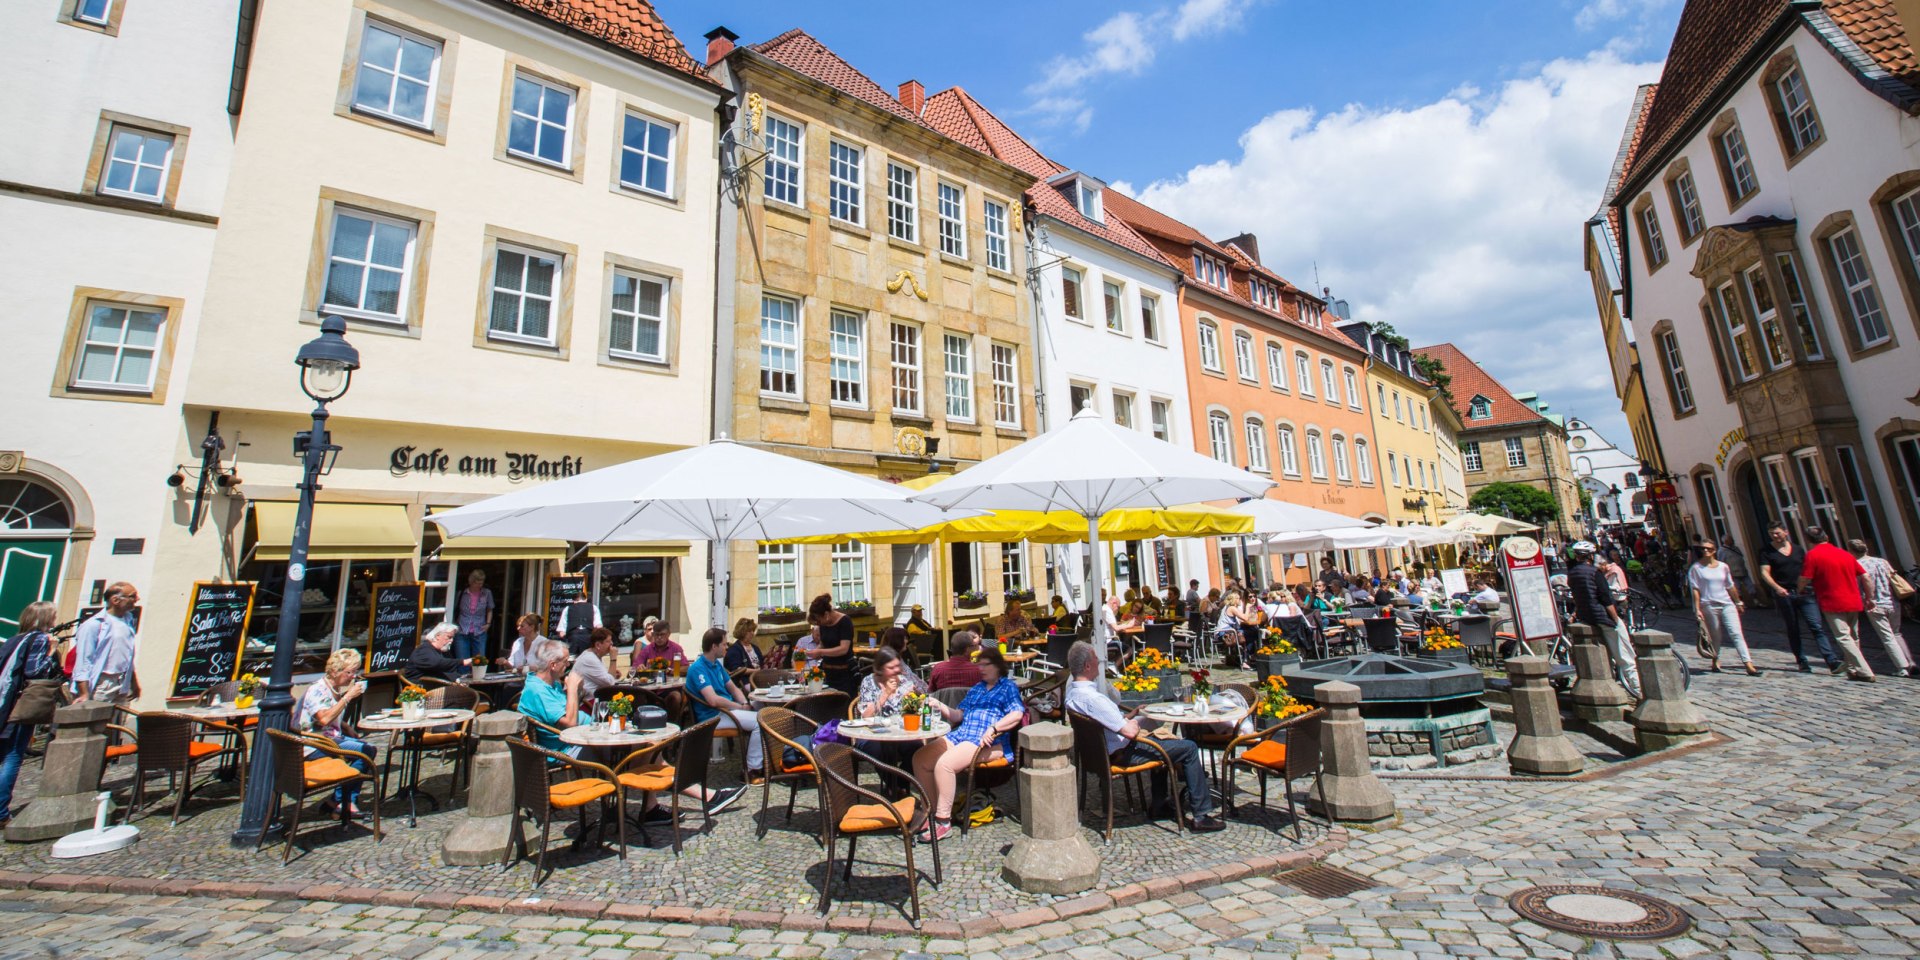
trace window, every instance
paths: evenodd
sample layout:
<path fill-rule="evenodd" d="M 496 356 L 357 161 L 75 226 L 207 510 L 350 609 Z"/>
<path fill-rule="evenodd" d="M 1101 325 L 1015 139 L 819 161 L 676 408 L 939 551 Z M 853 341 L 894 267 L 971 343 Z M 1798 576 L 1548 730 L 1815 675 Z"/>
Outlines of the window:
<path fill-rule="evenodd" d="M 763 161 L 763 193 L 766 198 L 798 206 L 801 202 L 801 187 L 802 129 L 799 125 L 768 113 L 766 117 L 763 141 L 766 156 Z"/>
<path fill-rule="evenodd" d="M 1400 422 L 1404 422 L 1404 418 L 1402 404 L 1402 395 L 1396 390 L 1392 395 L 1392 403 L 1395 420 Z"/>
<path fill-rule="evenodd" d="M 892 322 L 889 333 L 891 381 L 892 387 L 892 409 L 896 412 L 920 414 L 922 410 L 921 393 L 921 354 L 920 327 L 905 323 Z"/>
<path fill-rule="evenodd" d="M 758 548 L 757 578 L 757 604 L 762 609 L 785 606 L 798 606 L 799 592 L 799 546 L 792 544 L 773 544 L 761 543 Z"/>
<path fill-rule="evenodd" d="M 1021 423 L 1016 347 L 997 343 L 990 346 L 990 369 L 993 391 L 995 422 L 997 426 L 1018 429 Z"/>
<path fill-rule="evenodd" d="M 511 98 L 507 147 L 508 153 L 560 167 L 569 167 L 575 90 L 523 73 L 516 73 Z"/>
<path fill-rule="evenodd" d="M 1255 277 L 1250 279 L 1249 285 L 1251 298 L 1255 304 L 1276 312 L 1280 311 L 1280 300 L 1278 289 L 1272 284 L 1262 279 Z"/>
<path fill-rule="evenodd" d="M 1891 443 L 1894 456 L 1900 467 L 1900 473 L 1905 482 L 1905 490 L 1909 508 L 1915 516 L 1920 516 L 1920 436 L 1909 435 L 1895 439 Z"/>
<path fill-rule="evenodd" d="M 1225 413 L 1215 411 L 1208 414 L 1208 424 L 1211 455 L 1217 461 L 1230 464 L 1234 463 L 1231 442 L 1229 420 Z"/>
<path fill-rule="evenodd" d="M 1657 334 L 1660 353 L 1667 377 L 1671 397 L 1676 415 L 1694 410 L 1694 401 L 1685 365 L 1675 333 L 1670 329 L 1664 329 Z"/>
<path fill-rule="evenodd" d="M 1669 180 L 1670 199 L 1677 213 L 1683 241 L 1690 241 L 1704 231 L 1705 224 L 1696 186 L 1689 169 Z"/>
<path fill-rule="evenodd" d="M 1125 428 L 1132 429 L 1134 425 L 1133 420 L 1133 396 L 1116 391 L 1112 399 L 1114 424 Z"/>
<path fill-rule="evenodd" d="M 367 19 L 361 41 L 352 104 L 354 110 L 422 127 L 429 126 L 429 107 L 433 100 L 436 75 L 442 47 L 439 41 L 384 23 Z"/>
<path fill-rule="evenodd" d="M 1354 443 L 1354 453 L 1358 468 L 1359 481 L 1364 484 L 1370 484 L 1374 481 L 1369 442 L 1364 438 L 1355 438 Z"/>
<path fill-rule="evenodd" d="M 1623 487 L 1631 489 L 1639 487 L 1639 478 L 1637 474 L 1633 472 L 1627 472 L 1623 478 Z"/>
<path fill-rule="evenodd" d="M 967 257 L 965 221 L 965 193 L 962 187 L 941 181 L 938 185 L 938 208 L 940 243 L 941 253 L 962 258 Z"/>
<path fill-rule="evenodd" d="M 1244 421 L 1243 432 L 1248 454 L 1247 469 L 1258 472 L 1268 472 L 1269 466 L 1264 424 L 1256 418 L 1249 418 Z"/>
<path fill-rule="evenodd" d="M 335 205 L 332 218 L 322 312 L 386 322 L 403 322 L 417 223 Z"/>
<path fill-rule="evenodd" d="M 1258 376 L 1254 361 L 1251 336 L 1243 331 L 1236 331 L 1234 335 L 1234 351 L 1237 373 L 1242 380 L 1258 383 Z"/>
<path fill-rule="evenodd" d="M 1504 443 L 1508 468 L 1524 467 L 1527 463 L 1523 440 L 1517 437 L 1510 437 L 1505 439 Z"/>
<path fill-rule="evenodd" d="M 669 286 L 667 280 L 615 268 L 613 274 L 609 324 L 609 352 L 612 356 L 654 362 L 666 362 L 666 332 Z"/>
<path fill-rule="evenodd" d="M 1742 381 L 1753 380 L 1759 373 L 1751 342 L 1747 335 L 1748 331 L 1747 321 L 1737 302 L 1732 282 L 1721 285 L 1716 291 L 1713 304 L 1728 341 L 1728 347 L 1736 361 L 1735 371 Z"/>
<path fill-rule="evenodd" d="M 1230 272 L 1225 263 L 1204 253 L 1196 252 L 1193 260 L 1196 280 L 1222 290 L 1228 289 L 1230 282 Z"/>
<path fill-rule="evenodd" d="M 1460 448 L 1463 458 L 1464 469 L 1470 472 L 1480 472 L 1483 468 L 1478 441 L 1463 443 Z"/>
<path fill-rule="evenodd" d="M 1010 592 L 1032 589 L 1027 573 L 1026 542 L 1002 543 L 1002 585 L 1004 590 Z"/>
<path fill-rule="evenodd" d="M 1200 321 L 1198 325 L 1198 348 L 1200 361 L 1204 369 L 1217 373 L 1223 371 L 1220 349 L 1218 330 L 1214 324 L 1208 321 Z"/>
<path fill-rule="evenodd" d="M 1484 396 L 1476 395 L 1469 401 L 1468 418 L 1473 420 L 1490 419 L 1492 415 L 1490 400 Z"/>
<path fill-rule="evenodd" d="M 1895 259 L 1899 260 L 1898 254 L 1904 254 L 1905 261 L 1904 266 L 1910 281 L 1920 277 L 1920 188 L 1901 195 L 1892 201 L 1889 208 L 1900 243 Z"/>
<path fill-rule="evenodd" d="M 554 344 L 553 323 L 557 296 L 561 285 L 561 258 L 557 255 L 532 249 L 512 246 L 502 243 L 496 248 L 492 287 L 492 298 L 488 330 L 488 338 L 545 345 Z"/>
<path fill-rule="evenodd" d="M 1825 242 L 1841 290 L 1844 310 L 1848 316 L 1858 348 L 1865 348 L 1889 341 L 1890 333 L 1877 292 L 1855 229 L 1849 226 L 1827 238 Z"/>
<path fill-rule="evenodd" d="M 944 336 L 943 357 L 944 383 L 947 417 L 951 420 L 973 423 L 975 415 L 973 382 L 972 341 L 968 336 L 948 334 Z"/>
<path fill-rule="evenodd" d="M 1153 436 L 1157 439 L 1169 443 L 1173 442 L 1170 414 L 1170 404 L 1166 401 L 1154 399 L 1150 403 L 1150 423 Z"/>
<path fill-rule="evenodd" d="M 73 4 L 72 19 L 103 26 L 109 25 L 112 5 L 112 0 L 78 0 Z"/>
<path fill-rule="evenodd" d="M 160 202 L 166 190 L 174 142 L 173 136 L 115 124 L 111 128 L 108 151 L 97 191 L 101 194 Z"/>
<path fill-rule="evenodd" d="M 1404 485 L 1410 487 L 1414 486 L 1414 468 L 1415 460 L 1411 457 L 1402 457 L 1402 465 L 1404 480 Z"/>
<path fill-rule="evenodd" d="M 1270 385 L 1279 389 L 1287 389 L 1287 377 L 1285 367 L 1284 349 L 1277 343 L 1270 340 L 1267 344 L 1267 362 Z"/>
<path fill-rule="evenodd" d="M 1298 389 L 1301 395 L 1311 397 L 1314 393 L 1314 387 L 1311 377 L 1310 358 L 1304 351 L 1295 353 L 1295 370 Z"/>
<path fill-rule="evenodd" d="M 1350 406 L 1356 409 L 1360 408 L 1362 393 L 1357 385 L 1356 372 L 1352 367 L 1343 368 L 1344 383 L 1347 401 Z"/>
<path fill-rule="evenodd" d="M 1283 474 L 1297 478 L 1300 474 L 1295 432 L 1292 427 L 1283 425 L 1277 428 L 1278 447 Z"/>
<path fill-rule="evenodd" d="M 1837 513 L 1830 488 L 1826 482 L 1817 451 L 1808 450 L 1796 453 L 1794 457 L 1798 472 L 1810 499 L 1811 519 L 1837 540 L 1842 539 Z"/>
<path fill-rule="evenodd" d="M 1317 430 L 1307 430 L 1306 439 L 1310 473 L 1313 479 L 1324 480 L 1328 477 L 1322 436 Z"/>
<path fill-rule="evenodd" d="M 1746 270 L 1744 275 L 1755 322 L 1760 334 L 1763 351 L 1770 368 L 1777 369 L 1787 366 L 1793 360 L 1779 316 L 1779 312 L 1763 266 L 1757 265 Z"/>
<path fill-rule="evenodd" d="M 1319 328 L 1322 322 L 1323 308 L 1319 303 L 1302 299 L 1300 302 L 1299 311 L 1300 322 L 1310 327 Z"/>
<path fill-rule="evenodd" d="M 1103 223 L 1103 207 L 1100 189 L 1094 186 L 1085 179 L 1081 179 L 1076 182 L 1074 192 L 1076 208 L 1086 218 L 1096 223 Z"/>
<path fill-rule="evenodd" d="M 1724 545 L 1731 543 L 1732 532 L 1728 524 L 1725 508 L 1716 480 L 1712 474 L 1704 472 L 1695 476 L 1695 483 L 1700 501 L 1701 511 L 1705 518 L 1709 533 L 1717 544 Z M 1633 478 L 1631 472 L 1628 477 Z"/>
<path fill-rule="evenodd" d="M 1140 316 L 1142 336 L 1149 342 L 1157 342 L 1161 339 L 1159 329 L 1157 315 L 1158 299 L 1143 293 L 1140 297 Z"/>
<path fill-rule="evenodd" d="M 987 266 L 991 269 L 1010 272 L 1010 254 L 1007 205 L 991 200 L 984 200 L 983 205 L 984 232 L 986 245 Z"/>
<path fill-rule="evenodd" d="M 1084 282 L 1084 272 L 1076 268 L 1062 265 L 1062 292 L 1064 313 L 1068 318 L 1083 319 L 1081 292 Z"/>
<path fill-rule="evenodd" d="M 1719 157 L 1727 184 L 1727 189 L 1732 202 L 1737 203 L 1757 191 L 1757 181 L 1742 130 L 1736 124 L 1719 135 L 1718 139 Z"/>
<path fill-rule="evenodd" d="M 1336 434 L 1331 439 L 1331 445 L 1336 479 L 1343 481 L 1351 481 L 1352 477 L 1346 438 Z"/>
<path fill-rule="evenodd" d="M 661 196 L 671 197 L 673 193 L 673 163 L 675 128 L 671 125 L 630 111 L 624 116 L 620 160 L 620 183 L 625 186 Z"/>
<path fill-rule="evenodd" d="M 1398 462 L 1398 455 L 1393 451 L 1388 451 L 1386 465 L 1386 478 L 1388 482 L 1395 485 L 1399 485 Z"/>
<path fill-rule="evenodd" d="M 1822 131 L 1810 95 L 1798 65 L 1794 64 L 1774 81 L 1783 132 L 1790 145 L 1789 156 L 1797 155 L 1821 141 Z"/>
<path fill-rule="evenodd" d="M 912 168 L 890 161 L 887 166 L 887 226 L 889 236 L 911 243 L 918 243 L 917 220 L 917 172 Z"/>
<path fill-rule="evenodd" d="M 1124 315 L 1124 289 L 1120 284 L 1106 280 L 1103 284 L 1103 297 L 1106 327 L 1110 331 L 1123 334 L 1127 332 Z"/>
<path fill-rule="evenodd" d="M 859 313 L 835 309 L 829 313 L 829 399 L 832 404 L 863 408 L 867 404 L 864 389 L 865 333 L 865 317 Z"/>
<path fill-rule="evenodd" d="M 86 320 L 78 347 L 71 383 L 76 388 L 146 393 L 153 392 L 166 311 L 111 303 L 88 303 Z"/>
<path fill-rule="evenodd" d="M 796 300 L 763 294 L 760 330 L 760 391 L 765 394 L 795 398 L 799 397 L 799 305 Z"/>
<path fill-rule="evenodd" d="M 1325 398 L 1327 402 L 1335 404 L 1339 403 L 1339 388 L 1332 361 L 1323 359 L 1321 363 L 1322 377 L 1325 389 Z"/>
<path fill-rule="evenodd" d="M 1069 398 L 1071 409 L 1071 415 L 1081 411 L 1093 408 L 1093 387 L 1077 383 L 1071 383 L 1069 387 Z"/>
<path fill-rule="evenodd" d="M 868 574 L 868 546 L 858 541 L 832 545 L 830 555 L 830 590 L 837 602 L 870 598 L 871 593 Z"/>
<path fill-rule="evenodd" d="M 1429 432 L 1429 427 L 1426 408 L 1422 405 L 1415 408 L 1418 415 L 1419 428 L 1424 432 Z"/>
<path fill-rule="evenodd" d="M 829 143 L 829 214 L 831 218 L 858 225 L 863 223 L 863 149 L 836 140 Z"/>
<path fill-rule="evenodd" d="M 1652 271 L 1667 262 L 1668 256 L 1656 209 L 1650 202 L 1639 208 L 1638 214 L 1648 271 Z"/>
<path fill-rule="evenodd" d="M 1869 544 L 1871 554 L 1880 556 L 1880 543 L 1868 486 L 1866 482 L 1867 473 L 1858 460 L 1854 448 L 1842 446 L 1835 448 L 1844 493 L 1851 509 L 1855 527 Z"/>

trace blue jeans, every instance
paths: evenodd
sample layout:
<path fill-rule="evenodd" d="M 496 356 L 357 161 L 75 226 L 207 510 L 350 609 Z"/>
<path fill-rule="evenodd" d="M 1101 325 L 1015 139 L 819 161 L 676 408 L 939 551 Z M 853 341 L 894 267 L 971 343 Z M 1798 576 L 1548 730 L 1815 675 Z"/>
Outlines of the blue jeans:
<path fill-rule="evenodd" d="M 1212 810 L 1213 800 L 1204 761 L 1196 744 L 1191 739 L 1155 740 L 1163 748 L 1183 779 L 1185 787 L 1185 812 L 1191 817 L 1203 817 Z M 1150 772 L 1151 788 L 1150 809 L 1156 809 L 1169 802 L 1169 772 L 1162 768 Z M 1159 752 L 1147 747 L 1130 744 L 1117 753 L 1115 758 L 1124 763 L 1137 763 L 1162 759 Z"/>
<path fill-rule="evenodd" d="M 1813 595 L 1796 592 L 1777 598 L 1777 609 L 1784 622 L 1790 648 L 1799 666 L 1806 667 L 1808 662 L 1802 646 L 1801 631 L 1803 626 L 1811 633 L 1827 666 L 1831 668 L 1841 662 L 1829 639 L 1823 617 Z"/>
<path fill-rule="evenodd" d="M 461 632 L 456 634 L 451 651 L 452 656 L 463 661 L 469 661 L 483 652 L 486 644 L 485 634 L 480 632 L 470 633 Z"/>
<path fill-rule="evenodd" d="M 357 804 L 363 781 L 357 781 L 353 784 L 335 790 L 333 799 L 336 805 L 343 804 Z M 342 749 L 364 753 L 370 758 L 377 757 L 376 749 L 361 740 L 343 737 L 335 742 Z M 374 772 L 372 765 L 365 761 L 355 758 L 344 761 L 363 773 L 370 774 Z M 310 759 L 321 755 L 316 751 L 308 754 Z"/>
<path fill-rule="evenodd" d="M 15 783 L 34 729 L 30 724 L 8 724 L 0 727 L 0 822 L 4 822 L 11 817 L 11 804 Z"/>

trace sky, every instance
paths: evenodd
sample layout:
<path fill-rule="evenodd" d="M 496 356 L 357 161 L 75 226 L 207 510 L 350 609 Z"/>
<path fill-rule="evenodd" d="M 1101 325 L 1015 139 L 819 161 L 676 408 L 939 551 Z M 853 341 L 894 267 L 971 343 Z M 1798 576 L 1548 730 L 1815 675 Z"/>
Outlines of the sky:
<path fill-rule="evenodd" d="M 979 0 L 952 18 L 900 17 L 898 5 L 852 0 L 829 4 L 763 0 L 654 0 L 662 15 L 697 57 L 704 57 L 704 32 L 723 24 L 751 43 L 800 26 L 887 88 L 918 79 L 930 92 L 961 85 L 1058 162 L 1094 175 L 1217 238 L 1254 232 L 1266 265 L 1309 291 L 1327 286 L 1363 320 L 1388 322 L 1417 346 L 1451 340 L 1514 392 L 1537 391 L 1556 413 L 1580 416 L 1624 449 L 1632 443 L 1612 387 L 1581 246 L 1583 223 L 1596 211 L 1636 86 L 1655 81 L 1680 12 L 1681 0 L 1498 0 L 1319 3 L 1302 0 L 1062 0 L 1043 7 Z"/>

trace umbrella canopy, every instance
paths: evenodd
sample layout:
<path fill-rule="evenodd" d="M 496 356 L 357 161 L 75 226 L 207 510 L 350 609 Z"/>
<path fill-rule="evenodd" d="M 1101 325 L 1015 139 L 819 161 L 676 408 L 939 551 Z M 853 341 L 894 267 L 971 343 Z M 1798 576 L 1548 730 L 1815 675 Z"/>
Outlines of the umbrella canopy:
<path fill-rule="evenodd" d="M 1461 531 L 1484 537 L 1508 535 L 1536 531 L 1540 528 L 1536 525 L 1501 516 L 1468 513 L 1457 517 L 1442 525 L 1442 529 Z"/>
<path fill-rule="evenodd" d="M 1265 548 L 1271 552 L 1296 552 L 1403 547 L 1409 545 L 1410 538 L 1395 527 L 1381 526 L 1350 526 L 1341 528 L 1276 535 L 1265 540 Z"/>
<path fill-rule="evenodd" d="M 1263 534 L 1291 534 L 1309 531 L 1352 528 L 1366 525 L 1363 520 L 1299 504 L 1264 497 L 1236 505 L 1230 511 L 1250 516 L 1255 524 L 1251 532 Z"/>
<path fill-rule="evenodd" d="M 1474 539 L 1474 535 L 1469 532 L 1419 524 L 1407 524 L 1396 529 L 1409 538 L 1408 546 L 1419 547 L 1426 547 L 1468 543 Z"/>

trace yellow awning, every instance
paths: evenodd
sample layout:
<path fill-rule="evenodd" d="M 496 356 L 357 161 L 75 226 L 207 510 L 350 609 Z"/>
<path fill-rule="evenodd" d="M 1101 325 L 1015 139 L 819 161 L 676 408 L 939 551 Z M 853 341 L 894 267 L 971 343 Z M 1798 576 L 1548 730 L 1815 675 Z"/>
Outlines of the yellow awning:
<path fill-rule="evenodd" d="M 610 559 L 617 558 L 661 558 L 684 557 L 689 556 L 690 548 L 686 543 L 670 542 L 638 542 L 634 543 L 613 543 L 593 545 L 589 546 L 587 552 L 589 557 Z"/>
<path fill-rule="evenodd" d="M 519 559 L 542 560 L 565 560 L 569 546 L 563 540 L 506 538 L 471 536 L 445 540 L 436 553 L 443 560 L 510 560 Z"/>
<path fill-rule="evenodd" d="M 314 560 L 374 559 L 403 559 L 412 557 L 416 548 L 416 538 L 405 506 L 396 504 L 319 503 L 315 505 L 309 536 L 308 558 Z M 257 501 L 253 503 L 258 537 L 255 558 L 262 560 L 287 560 L 298 506 L 294 502 Z"/>

